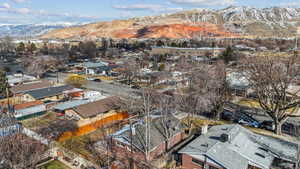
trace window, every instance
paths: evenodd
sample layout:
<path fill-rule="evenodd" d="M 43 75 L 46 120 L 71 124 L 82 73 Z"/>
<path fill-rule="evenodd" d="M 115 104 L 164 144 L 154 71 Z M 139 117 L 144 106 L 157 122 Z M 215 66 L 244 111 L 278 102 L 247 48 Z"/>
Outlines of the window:
<path fill-rule="evenodd" d="M 196 159 L 192 158 L 192 162 L 193 162 L 198 165 L 202 167 L 204 167 L 204 162 Z"/>
<path fill-rule="evenodd" d="M 116 142 L 116 145 L 120 147 L 124 148 L 124 145 L 122 143 Z"/>
<path fill-rule="evenodd" d="M 209 169 L 219 169 L 219 168 L 211 166 L 209 166 Z"/>

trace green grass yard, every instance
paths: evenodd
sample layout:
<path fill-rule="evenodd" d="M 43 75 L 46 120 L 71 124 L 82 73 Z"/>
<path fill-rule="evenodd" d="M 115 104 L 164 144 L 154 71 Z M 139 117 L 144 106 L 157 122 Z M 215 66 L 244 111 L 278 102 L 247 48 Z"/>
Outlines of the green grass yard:
<path fill-rule="evenodd" d="M 39 169 L 70 169 L 70 168 L 66 166 L 66 165 L 61 162 L 57 160 L 54 160 L 40 167 Z"/>

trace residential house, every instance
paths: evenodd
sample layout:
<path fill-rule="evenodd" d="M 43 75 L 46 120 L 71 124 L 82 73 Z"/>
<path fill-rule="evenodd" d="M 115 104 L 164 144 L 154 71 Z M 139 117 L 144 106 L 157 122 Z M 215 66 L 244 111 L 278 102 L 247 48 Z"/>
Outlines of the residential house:
<path fill-rule="evenodd" d="M 14 110 L 19 110 L 31 107 L 35 107 L 34 106 L 45 104 L 41 101 L 39 100 L 36 101 L 28 102 L 20 104 L 18 104 L 14 105 Z"/>
<path fill-rule="evenodd" d="M 256 169 L 268 169 L 273 168 L 278 169 L 287 168 L 294 169 L 297 158 L 298 146 L 297 144 L 268 136 L 256 134 L 245 128 L 239 125 L 232 124 L 230 125 L 221 125 L 212 127 L 208 130 L 203 130 L 202 135 L 201 135 L 185 146 L 178 152 L 179 154 L 176 159 L 183 169 Z"/>
<path fill-rule="evenodd" d="M 44 102 L 58 101 L 64 98 L 65 96 L 63 92 L 69 90 L 73 89 L 73 87 L 66 85 L 62 85 L 64 86 L 58 86 L 45 88 L 34 90 L 27 92 L 23 95 L 23 100 L 27 101 L 28 102 L 38 100 L 40 100 Z"/>
<path fill-rule="evenodd" d="M 46 105 L 44 104 L 41 104 L 32 106 L 24 108 L 23 108 L 16 110 L 15 111 L 14 115 L 17 120 L 23 120 L 36 117 L 44 114 L 47 112 Z"/>
<path fill-rule="evenodd" d="M 245 97 L 251 94 L 252 94 L 253 91 L 252 90 L 249 82 L 247 78 L 243 74 L 236 72 L 232 71 L 228 73 L 227 74 L 227 80 L 229 84 L 229 87 L 233 94 L 238 95 L 236 96 L 241 96 Z"/>
<path fill-rule="evenodd" d="M 29 82 L 13 86 L 10 89 L 11 93 L 15 96 L 23 94 L 29 91 L 35 90 L 38 89 L 47 88 L 52 86 L 52 83 L 50 81 L 44 80 L 40 80 L 42 81 L 37 81 Z"/>
<path fill-rule="evenodd" d="M 85 104 L 81 104 L 79 101 L 75 107 L 74 108 L 74 103 L 68 107 L 72 107 L 72 108 L 64 110 L 66 116 L 74 119 L 78 121 L 78 123 L 77 121 L 78 126 L 82 126 L 90 124 L 109 116 L 111 116 L 117 112 L 115 111 L 119 109 L 118 103 L 120 98 L 114 97 L 109 97 L 97 101 L 91 102 Z"/>
<path fill-rule="evenodd" d="M 38 80 L 35 77 L 27 75 L 21 74 L 16 74 L 12 75 L 8 75 L 6 76 L 8 83 L 10 86 L 14 86 L 20 84 L 33 81 Z"/>
<path fill-rule="evenodd" d="M 78 88 L 74 88 L 74 89 L 63 91 L 64 95 L 69 98 L 79 98 L 83 97 L 84 93 L 84 91 L 83 90 Z"/>
<path fill-rule="evenodd" d="M 179 143 L 186 138 L 184 131 L 185 126 L 176 118 L 172 115 L 168 115 L 167 117 L 156 116 L 151 119 L 149 126 L 149 134 L 147 137 L 146 125 L 145 121 L 140 122 L 133 124 L 131 130 L 129 126 L 125 126 L 124 128 L 112 135 L 112 141 L 113 149 L 117 152 L 122 156 L 133 155 L 134 160 L 140 160 L 144 161 L 146 160 L 151 161 L 170 150 L 173 146 Z M 148 145 L 146 144 L 148 139 Z"/>
<path fill-rule="evenodd" d="M 65 115 L 66 111 L 69 111 L 74 108 L 81 105 L 86 104 L 90 102 L 88 99 L 81 99 L 79 100 L 72 100 L 68 101 L 58 104 L 53 107 L 53 110 L 61 115 Z M 72 118 L 72 116 L 69 117 Z"/>

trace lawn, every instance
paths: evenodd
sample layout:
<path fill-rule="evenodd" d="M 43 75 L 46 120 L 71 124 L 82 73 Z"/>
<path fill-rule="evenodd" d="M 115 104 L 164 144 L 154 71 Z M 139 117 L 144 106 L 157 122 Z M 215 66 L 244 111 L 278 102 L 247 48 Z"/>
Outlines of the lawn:
<path fill-rule="evenodd" d="M 40 167 L 40 169 L 70 169 L 70 168 L 66 166 L 66 165 L 61 162 L 57 160 L 54 160 Z"/>
<path fill-rule="evenodd" d="M 45 115 L 34 118 L 29 119 L 21 121 L 21 122 L 25 127 L 30 129 L 34 129 L 42 127 L 47 126 L 52 122 L 56 120 L 56 114 L 53 112 L 47 112 Z"/>
<path fill-rule="evenodd" d="M 109 127 L 111 128 L 105 128 L 106 133 L 104 130 L 100 128 L 93 132 L 85 135 L 79 136 L 75 136 L 68 139 L 62 142 L 60 142 L 60 145 L 67 149 L 68 149 L 76 153 L 80 154 L 86 158 L 92 161 L 94 160 L 94 159 L 89 149 L 88 150 L 88 145 L 92 142 L 96 142 L 102 140 L 105 135 L 108 135 L 114 133 L 117 129 L 113 127 Z"/>

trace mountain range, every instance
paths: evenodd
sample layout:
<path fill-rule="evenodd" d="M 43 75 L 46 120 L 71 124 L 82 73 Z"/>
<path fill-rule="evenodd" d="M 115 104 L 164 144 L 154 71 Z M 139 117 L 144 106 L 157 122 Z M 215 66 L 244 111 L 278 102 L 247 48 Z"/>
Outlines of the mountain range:
<path fill-rule="evenodd" d="M 78 26 L 82 24 L 83 23 L 78 23 L 62 22 L 59 22 L 55 23 L 51 23 L 31 24 L 0 24 L 0 37 L 3 36 L 21 37 L 33 37 L 40 36 L 47 33 L 52 30 L 66 28 L 72 26 Z"/>
<path fill-rule="evenodd" d="M 90 24 L 70 26 L 41 26 L 34 29 L 34 33 L 42 38 L 72 39 L 83 38 L 92 39 L 104 37 L 113 38 L 190 38 L 213 37 L 274 37 L 292 37 L 297 33 L 300 27 L 300 9 L 296 8 L 287 8 L 279 7 L 261 8 L 229 6 L 228 8 L 216 10 L 217 9 L 197 9 L 167 14 L 162 14 L 158 16 L 151 16 L 131 18 L 126 20 L 116 20 L 104 22 L 99 22 Z M 21 32 L 26 32 L 27 28 L 20 27 Z M 12 32 L 18 32 L 18 27 L 10 31 Z"/>

